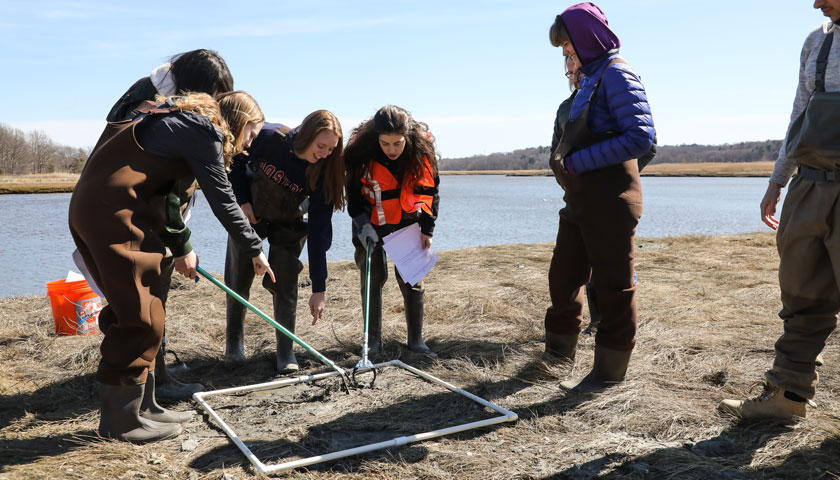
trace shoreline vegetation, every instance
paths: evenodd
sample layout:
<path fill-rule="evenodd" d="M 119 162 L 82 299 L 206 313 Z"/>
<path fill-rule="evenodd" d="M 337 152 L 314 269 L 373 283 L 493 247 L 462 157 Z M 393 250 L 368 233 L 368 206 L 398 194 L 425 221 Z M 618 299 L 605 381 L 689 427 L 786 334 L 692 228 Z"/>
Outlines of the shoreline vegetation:
<path fill-rule="evenodd" d="M 727 163 L 719 162 L 693 163 L 660 163 L 647 166 L 640 176 L 675 177 L 770 177 L 775 162 L 769 161 Z M 48 173 L 44 174 L 0 175 L 0 194 L 68 193 L 72 192 L 80 174 L 66 173 Z M 538 170 L 442 170 L 440 175 L 496 175 L 519 176 L 552 176 L 550 169 Z"/>
<path fill-rule="evenodd" d="M 547 363 L 542 359 L 545 309 L 549 304 L 547 272 L 554 244 L 503 245 L 444 251 L 426 281 L 426 342 L 440 357 L 433 361 L 407 351 L 403 303 L 395 281 L 387 281 L 383 297 L 383 356 L 373 361 L 400 360 L 519 414 L 518 421 L 324 463 L 277 477 L 308 479 L 391 479 L 628 478 L 731 479 L 796 478 L 837 478 L 840 474 L 840 341 L 835 333 L 826 344 L 815 403 L 804 419 L 787 425 L 770 421 L 738 422 L 714 409 L 722 398 L 748 398 L 760 392 L 750 388 L 773 362 L 773 343 L 782 331 L 774 233 L 764 232 L 738 235 L 637 238 L 639 331 L 626 381 L 598 395 L 567 395 L 558 385 L 561 380 L 587 372 L 593 360 L 594 337 L 582 335 L 575 365 Z M 0 478 L 261 478 L 222 432 L 202 415 L 195 415 L 178 438 L 140 446 L 100 439 L 96 433 L 99 417 L 95 375 L 102 336 L 56 337 L 46 295 L 0 298 Z M 321 382 L 251 394 L 213 397 L 212 404 L 265 463 L 277 463 L 486 418 L 491 415 L 468 400 L 410 376 L 383 369 L 373 387 L 341 393 L 336 384 Z M 225 296 L 211 281 L 189 282 L 176 274 L 167 305 L 166 343 L 190 368 L 180 373 L 181 380 L 202 383 L 210 390 L 274 380 L 275 331 L 250 312 L 245 319 L 246 362 L 239 365 L 224 365 Z M 352 261 L 330 262 L 325 317 L 314 327 L 308 319 L 308 288 L 299 289 L 297 335 L 341 366 L 349 369 L 358 362 L 362 317 L 358 269 Z M 330 370 L 297 346 L 302 376 Z M 271 312 L 271 295 L 255 280 L 250 300 L 265 312 Z M 165 404 L 177 410 L 199 410 L 193 401 Z M 584 305 L 583 325 L 589 324 L 588 311 Z"/>

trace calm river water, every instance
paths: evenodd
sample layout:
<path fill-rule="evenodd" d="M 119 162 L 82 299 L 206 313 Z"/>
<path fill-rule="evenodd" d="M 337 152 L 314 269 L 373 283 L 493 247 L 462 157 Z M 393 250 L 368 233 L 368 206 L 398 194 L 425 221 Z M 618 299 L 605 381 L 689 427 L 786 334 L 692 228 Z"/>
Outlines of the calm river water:
<path fill-rule="evenodd" d="M 556 234 L 558 210 L 562 207 L 562 192 L 552 177 L 448 176 L 442 177 L 440 214 L 435 233 L 433 249 L 437 251 L 477 246 L 553 241 Z M 646 177 L 642 179 L 644 197 L 644 211 L 638 230 L 639 237 L 656 237 L 692 234 L 718 235 L 770 230 L 760 221 L 759 204 L 767 185 L 767 178 L 674 178 Z M 71 256 L 74 247 L 67 225 L 67 211 L 70 194 L 41 194 L 37 195 L 0 195 L 0 297 L 46 293 L 45 282 L 62 278 L 74 267 Z M 226 235 L 199 192 L 199 200 L 189 225 L 192 231 L 192 242 L 203 266 L 211 271 L 223 272 Z M 328 256 L 329 261 L 352 259 L 352 246 L 350 242 L 350 220 L 345 211 L 334 214 L 334 241 Z"/>

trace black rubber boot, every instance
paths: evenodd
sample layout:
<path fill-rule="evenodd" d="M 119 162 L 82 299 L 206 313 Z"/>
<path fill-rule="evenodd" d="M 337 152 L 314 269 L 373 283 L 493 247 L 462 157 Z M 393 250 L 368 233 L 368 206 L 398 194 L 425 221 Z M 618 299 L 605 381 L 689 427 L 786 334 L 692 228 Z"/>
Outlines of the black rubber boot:
<path fill-rule="evenodd" d="M 424 303 L 424 288 L 420 285 L 412 286 L 403 282 L 401 278 L 398 278 L 398 282 L 403 295 L 404 301 L 405 313 L 407 324 L 407 342 L 409 350 L 413 352 L 425 355 L 431 358 L 436 358 L 437 354 L 432 351 L 425 343 L 423 339 Z"/>
<path fill-rule="evenodd" d="M 271 260 L 275 260 L 271 268 L 275 271 L 276 283 L 272 283 L 267 275 L 263 280 L 263 285 L 272 295 L 274 317 L 275 321 L 291 332 L 295 332 L 298 289 L 298 273 L 285 264 L 278 263 L 280 255 L 275 252 L 280 249 L 272 245 L 272 255 Z M 276 329 L 276 370 L 278 374 L 285 374 L 297 372 L 300 368 L 293 351 L 293 340 Z M 293 264 L 300 263 L 295 257 Z"/>
<path fill-rule="evenodd" d="M 244 320 L 246 307 L 227 295 L 226 304 L 226 328 L 225 351 L 225 363 L 230 364 L 242 363 L 245 361 L 244 342 Z"/>
<path fill-rule="evenodd" d="M 597 331 L 598 326 L 601 320 L 601 315 L 597 301 L 597 294 L 592 282 L 586 284 L 585 289 L 590 316 L 590 322 L 584 331 L 584 334 L 589 335 L 594 335 Z"/>
<path fill-rule="evenodd" d="M 179 423 L 161 423 L 146 419 L 140 416 L 140 408 L 144 395 L 145 385 L 113 385 L 99 383 L 101 402 L 101 416 L 98 431 L 101 436 L 136 443 L 142 443 L 158 441 L 174 437 L 180 434 L 182 429 Z"/>
<path fill-rule="evenodd" d="M 225 364 L 239 364 L 245 361 L 243 324 L 247 308 L 229 295 L 226 295 L 226 325 Z M 254 276 L 252 260 L 240 254 L 232 240 L 229 238 L 226 252 L 224 280 L 226 285 L 233 290 L 243 298 L 248 300 Z"/>
<path fill-rule="evenodd" d="M 165 358 L 165 339 L 156 356 L 155 372 L 148 372 L 154 380 L 151 384 L 147 383 L 147 391 L 150 385 L 155 398 L 159 398 L 173 400 L 183 400 L 190 399 L 194 393 L 204 391 L 203 385 L 197 383 L 189 384 L 182 383 L 173 377 L 166 365 Z"/>
<path fill-rule="evenodd" d="M 576 350 L 578 343 L 579 335 L 562 335 L 547 331 L 545 341 L 545 348 L 544 359 L 551 361 L 574 362 L 576 354 Z"/>
<path fill-rule="evenodd" d="M 561 387 L 569 391 L 576 393 L 590 393 L 600 391 L 615 385 L 623 381 L 625 377 L 632 351 L 619 351 L 610 349 L 596 345 L 594 363 L 592 370 L 584 377 L 580 379 L 561 382 Z"/>
<path fill-rule="evenodd" d="M 371 270 L 370 293 L 367 307 L 369 312 L 368 317 L 368 356 L 380 355 L 382 351 L 382 289 L 387 279 L 387 262 L 382 243 L 377 243 L 371 250 L 371 260 L 370 264 Z M 353 242 L 355 249 L 355 260 L 360 271 L 360 290 L 363 309 L 365 308 L 366 254 L 366 247 L 361 244 L 354 235 Z"/>
<path fill-rule="evenodd" d="M 156 400 L 156 373 L 149 371 L 140 408 L 140 415 L 145 419 L 163 423 L 183 423 L 189 421 L 193 416 L 193 412 L 188 411 L 182 412 L 168 410 L 159 405 Z M 200 389 L 196 391 L 203 391 L 203 386 L 196 384 Z M 187 386 L 184 383 L 179 385 Z"/>
<path fill-rule="evenodd" d="M 382 353 L 382 299 L 381 288 L 377 289 L 371 288 L 369 303 L 368 330 L 368 352 L 369 356 L 378 355 Z M 364 289 L 363 287 L 362 297 L 364 303 Z"/>
<path fill-rule="evenodd" d="M 297 372 L 300 368 L 293 351 L 293 340 L 278 330 L 276 332 L 276 370 L 278 374 L 287 374 Z M 296 320 L 294 313 L 290 315 L 286 314 L 283 318 L 278 318 L 276 303 L 275 306 L 275 320 L 291 332 L 294 333 Z"/>

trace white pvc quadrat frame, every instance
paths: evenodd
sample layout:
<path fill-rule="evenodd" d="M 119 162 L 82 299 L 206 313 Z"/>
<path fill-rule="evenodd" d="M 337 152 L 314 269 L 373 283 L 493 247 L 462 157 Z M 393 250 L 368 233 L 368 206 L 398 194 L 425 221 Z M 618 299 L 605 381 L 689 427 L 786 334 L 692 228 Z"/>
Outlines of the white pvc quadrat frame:
<path fill-rule="evenodd" d="M 397 360 L 375 364 L 374 368 L 393 366 L 400 367 L 433 383 L 440 385 L 453 392 L 460 394 L 481 405 L 491 409 L 500 414 L 500 416 L 423 433 L 399 437 L 394 439 L 273 465 L 264 464 L 210 406 L 204 399 L 215 395 L 230 394 L 275 389 L 280 387 L 332 377 L 339 375 L 337 371 L 239 387 L 196 393 L 192 396 L 203 409 L 228 436 L 260 473 L 265 474 L 277 473 L 296 468 L 377 450 L 398 446 L 501 423 L 516 421 L 519 416 L 514 412 L 510 411 L 452 385 L 440 379 Z"/>

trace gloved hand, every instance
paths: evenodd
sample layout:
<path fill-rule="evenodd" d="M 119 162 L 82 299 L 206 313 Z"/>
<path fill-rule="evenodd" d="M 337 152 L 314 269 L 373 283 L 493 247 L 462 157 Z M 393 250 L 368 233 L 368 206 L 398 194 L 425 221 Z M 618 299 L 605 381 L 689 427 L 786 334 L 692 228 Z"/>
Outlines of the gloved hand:
<path fill-rule="evenodd" d="M 358 233 L 357 237 L 364 246 L 366 243 L 369 239 L 374 245 L 380 240 L 374 228 L 371 223 L 365 223 L 361 228 L 359 233 Z"/>

